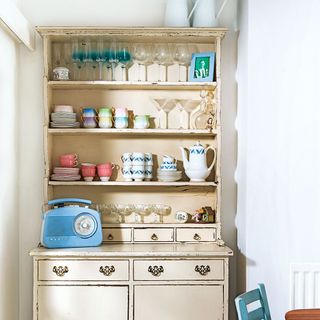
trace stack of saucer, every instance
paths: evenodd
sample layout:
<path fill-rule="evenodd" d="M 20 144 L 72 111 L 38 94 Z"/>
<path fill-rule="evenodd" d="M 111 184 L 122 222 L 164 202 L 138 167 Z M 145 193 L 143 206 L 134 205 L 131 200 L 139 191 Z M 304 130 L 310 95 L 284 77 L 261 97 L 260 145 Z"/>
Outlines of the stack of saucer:
<path fill-rule="evenodd" d="M 168 182 L 172 182 L 180 180 L 182 177 L 182 173 L 181 171 L 177 171 L 176 161 L 173 157 L 165 155 L 164 157 L 163 155 L 163 162 L 161 163 L 160 170 L 159 168 L 157 172 L 158 174 L 158 179 L 159 181 Z"/>
<path fill-rule="evenodd" d="M 67 128 L 80 127 L 80 123 L 76 121 L 76 113 L 73 112 L 73 107 L 68 105 L 56 105 L 52 114 L 51 112 L 51 123 L 50 123 L 52 128 Z"/>
<path fill-rule="evenodd" d="M 55 167 L 53 171 L 54 172 L 51 176 L 52 181 L 53 180 L 64 181 L 76 181 L 81 179 L 81 177 L 79 173 L 79 168 L 75 168 L 59 167 Z"/>

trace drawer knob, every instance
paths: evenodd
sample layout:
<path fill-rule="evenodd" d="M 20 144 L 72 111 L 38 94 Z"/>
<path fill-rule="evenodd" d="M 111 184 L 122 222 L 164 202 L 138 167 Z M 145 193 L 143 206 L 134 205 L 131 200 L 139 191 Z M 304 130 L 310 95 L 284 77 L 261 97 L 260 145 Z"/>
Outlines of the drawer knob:
<path fill-rule="evenodd" d="M 149 266 L 148 271 L 149 272 L 154 276 L 160 276 L 161 274 L 162 272 L 163 274 L 164 270 L 163 266 Z"/>
<path fill-rule="evenodd" d="M 112 241 L 114 238 L 112 234 L 109 234 L 107 238 L 108 240 Z"/>
<path fill-rule="evenodd" d="M 151 237 L 151 238 L 153 241 L 157 241 L 158 239 L 158 237 L 154 232 Z"/>
<path fill-rule="evenodd" d="M 201 266 L 197 265 L 196 264 L 195 271 L 198 272 L 200 275 L 205 276 L 211 271 L 211 270 L 209 265 L 206 266 L 202 265 Z"/>
<path fill-rule="evenodd" d="M 63 276 L 69 271 L 67 266 L 54 266 L 52 270 L 57 276 L 61 277 Z"/>
<path fill-rule="evenodd" d="M 197 241 L 201 240 L 201 238 L 199 234 L 195 233 L 193 239 Z"/>
<path fill-rule="evenodd" d="M 110 276 L 114 271 L 115 273 L 115 268 L 112 264 L 111 266 L 100 266 L 99 272 L 104 274 L 106 276 Z"/>

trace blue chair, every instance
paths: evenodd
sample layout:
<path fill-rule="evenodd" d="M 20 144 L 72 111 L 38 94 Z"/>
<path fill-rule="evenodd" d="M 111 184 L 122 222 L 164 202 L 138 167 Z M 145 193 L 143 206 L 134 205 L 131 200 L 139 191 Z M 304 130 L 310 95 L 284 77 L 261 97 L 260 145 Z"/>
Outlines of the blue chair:
<path fill-rule="evenodd" d="M 242 294 L 235 298 L 235 303 L 238 315 L 238 320 L 271 320 L 271 317 L 268 303 L 264 284 L 258 284 L 258 288 Z"/>

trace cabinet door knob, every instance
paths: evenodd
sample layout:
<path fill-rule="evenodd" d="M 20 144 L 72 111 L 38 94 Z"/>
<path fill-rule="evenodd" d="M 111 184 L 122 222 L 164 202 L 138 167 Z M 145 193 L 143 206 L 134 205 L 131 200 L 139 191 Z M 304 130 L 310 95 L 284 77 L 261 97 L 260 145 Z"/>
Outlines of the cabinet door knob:
<path fill-rule="evenodd" d="M 151 238 L 153 241 L 157 241 L 158 239 L 158 237 L 154 232 L 151 237 Z"/>
<path fill-rule="evenodd" d="M 148 271 L 149 272 L 154 276 L 160 276 L 161 274 L 162 272 L 163 274 L 164 270 L 163 266 L 149 266 Z"/>
<path fill-rule="evenodd" d="M 201 266 L 197 265 L 196 264 L 195 271 L 198 272 L 200 275 L 205 276 L 211 271 L 211 270 L 209 265 L 206 266 L 202 265 Z"/>
<path fill-rule="evenodd" d="M 111 240 L 115 239 L 114 238 L 112 234 L 109 234 L 107 238 L 107 239 L 111 241 Z"/>
<path fill-rule="evenodd" d="M 201 240 L 201 238 L 199 234 L 195 233 L 193 239 L 197 241 Z"/>
<path fill-rule="evenodd" d="M 111 266 L 100 266 L 99 271 L 101 273 L 106 276 L 110 276 L 114 271 L 115 273 L 115 268 L 112 264 Z"/>
<path fill-rule="evenodd" d="M 67 273 L 68 273 L 69 270 L 67 266 L 54 266 L 52 270 L 57 276 L 61 277 L 65 275 Z"/>

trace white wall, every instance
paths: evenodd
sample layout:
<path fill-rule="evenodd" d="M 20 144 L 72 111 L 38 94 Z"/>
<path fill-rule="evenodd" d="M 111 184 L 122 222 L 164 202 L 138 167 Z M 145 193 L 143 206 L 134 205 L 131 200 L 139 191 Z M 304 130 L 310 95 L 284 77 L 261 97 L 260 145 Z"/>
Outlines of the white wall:
<path fill-rule="evenodd" d="M 32 267 L 31 259 L 27 252 L 37 245 L 39 241 L 42 198 L 42 133 L 42 63 L 41 40 L 38 36 L 36 52 L 31 53 L 23 49 L 20 56 L 22 66 L 21 75 L 21 121 L 24 125 L 21 130 L 21 153 L 23 157 L 21 164 L 21 190 L 20 203 L 22 208 L 21 212 L 20 233 L 21 237 L 20 248 L 21 266 L 20 289 L 21 304 L 20 308 L 21 320 L 31 319 Z M 88 7 L 88 1 L 81 0 L 77 1 L 65 0 L 48 1 L 38 0 L 21 1 L 20 8 L 25 17 L 34 25 L 111 25 L 162 26 L 164 16 L 165 0 L 120 0 L 116 1 L 92 0 Z M 234 79 L 236 60 L 236 38 L 233 30 L 236 8 L 234 0 L 230 0 L 224 11 L 221 23 L 231 29 L 224 42 L 223 49 L 224 57 L 222 69 L 224 75 L 223 104 L 224 109 L 222 114 L 225 124 L 223 128 L 223 142 L 227 147 L 223 147 L 223 203 L 222 207 L 223 219 L 226 224 L 223 236 L 230 248 L 236 248 L 236 238 L 234 221 L 236 197 L 233 174 L 235 166 L 235 157 L 236 147 L 234 125 L 236 102 L 236 89 Z M 235 265 L 232 261 L 231 270 L 232 283 L 231 292 L 235 293 Z M 233 303 L 230 307 L 233 311 Z"/>
<path fill-rule="evenodd" d="M 1 219 L 0 232 L 0 319 L 7 319 L 14 320 L 18 319 L 19 305 L 19 228 L 18 182 L 19 158 L 18 137 L 19 127 L 18 94 L 17 90 L 19 57 L 18 54 L 18 46 L 12 38 L 0 27 L 0 46 L 1 50 L 0 69 L 0 141 L 1 148 L 0 159 L 0 215 Z"/>
<path fill-rule="evenodd" d="M 248 77 L 248 100 L 241 97 L 238 124 L 243 131 L 239 131 L 239 146 L 238 187 L 241 204 L 238 208 L 237 223 L 241 227 L 245 218 L 245 233 L 240 231 L 240 248 L 247 261 L 247 283 L 248 289 L 254 288 L 258 282 L 266 283 L 273 319 L 282 319 L 289 306 L 289 268 L 291 262 L 319 262 L 320 258 L 319 244 L 320 240 L 319 226 L 320 222 L 320 128 L 319 124 L 320 110 L 319 106 L 320 96 L 319 84 L 320 76 L 320 45 L 319 41 L 320 19 L 320 2 L 316 0 L 281 0 L 258 0 L 252 1 L 248 0 L 248 35 L 240 40 L 240 77 Z M 243 53 L 247 50 L 247 59 Z"/>

